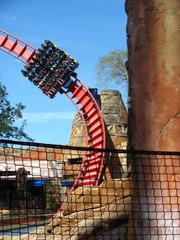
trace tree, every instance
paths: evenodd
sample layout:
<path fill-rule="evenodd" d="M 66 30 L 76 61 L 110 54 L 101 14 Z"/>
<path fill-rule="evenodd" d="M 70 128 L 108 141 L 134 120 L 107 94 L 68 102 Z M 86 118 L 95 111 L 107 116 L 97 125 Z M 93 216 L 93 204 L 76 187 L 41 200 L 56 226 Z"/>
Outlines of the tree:
<path fill-rule="evenodd" d="M 7 98 L 8 94 L 6 90 L 6 87 L 4 86 L 0 83 L 0 138 L 5 139 L 18 139 L 16 140 L 24 139 L 29 141 L 33 141 L 32 140 L 24 131 L 24 128 L 26 124 L 26 122 L 24 119 L 21 126 L 19 127 L 15 126 L 15 124 L 16 120 L 23 119 L 22 112 L 24 110 L 25 106 L 20 103 L 16 104 L 13 108 Z"/>
<path fill-rule="evenodd" d="M 111 52 L 107 55 L 100 58 L 98 63 L 96 67 L 96 73 L 98 81 L 98 85 L 103 86 L 111 85 L 113 84 L 117 84 L 119 85 L 123 83 L 127 84 L 128 82 L 128 74 L 126 65 L 127 61 L 127 51 L 120 51 L 116 50 Z"/>

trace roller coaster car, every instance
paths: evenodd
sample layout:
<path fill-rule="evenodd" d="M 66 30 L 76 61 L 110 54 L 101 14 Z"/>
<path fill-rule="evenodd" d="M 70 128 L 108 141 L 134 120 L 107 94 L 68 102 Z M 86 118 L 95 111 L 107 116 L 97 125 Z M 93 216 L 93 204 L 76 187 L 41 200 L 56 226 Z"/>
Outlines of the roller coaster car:
<path fill-rule="evenodd" d="M 30 62 L 26 65 L 22 71 L 22 74 L 26 77 L 42 90 L 44 94 L 45 94 L 51 98 L 53 98 L 56 94 L 58 92 L 62 93 L 63 91 L 62 87 L 66 87 L 68 81 L 69 82 L 70 77 L 76 77 L 75 69 L 77 68 L 79 64 L 75 59 L 70 56 L 65 52 L 59 49 L 49 40 L 45 40 L 44 44 L 42 44 L 40 49 L 38 49 L 36 53 Z"/>

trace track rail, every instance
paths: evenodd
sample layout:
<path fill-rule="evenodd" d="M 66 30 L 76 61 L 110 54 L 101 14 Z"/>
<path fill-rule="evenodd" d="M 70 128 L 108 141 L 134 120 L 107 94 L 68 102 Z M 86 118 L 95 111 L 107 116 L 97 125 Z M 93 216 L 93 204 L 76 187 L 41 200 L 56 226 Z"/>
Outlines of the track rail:
<path fill-rule="evenodd" d="M 77 108 L 83 122 L 86 132 L 86 144 L 88 147 L 99 148 L 105 148 L 105 131 L 104 122 L 102 116 L 102 114 L 96 101 L 88 89 L 84 86 L 79 79 L 71 84 L 66 94 L 67 96 Z M 81 165 L 81 169 L 76 177 L 75 182 L 73 186 L 69 192 L 73 191 L 75 187 L 82 186 L 97 186 L 99 182 L 103 168 L 104 164 L 104 159 L 105 157 L 103 152 L 91 152 L 85 156 Z"/>
<path fill-rule="evenodd" d="M 20 39 L 10 34 L 5 31 L 0 29 L 0 50 L 2 50 L 7 53 L 11 55 L 17 59 L 24 63 L 26 63 L 30 61 L 34 55 L 37 49 L 31 46 L 27 43 Z"/>
<path fill-rule="evenodd" d="M 86 132 L 86 146 L 94 148 L 105 148 L 105 144 L 106 140 L 104 123 L 100 109 L 96 101 L 90 92 L 80 80 L 76 79 L 76 80 L 72 82 L 65 93 L 66 95 L 76 107 L 80 115 L 84 125 Z M 97 186 L 99 182 L 102 172 L 104 164 L 105 157 L 103 152 L 90 152 L 84 157 L 80 170 L 70 191 L 71 193 L 76 187 L 83 186 Z M 36 53 L 37 49 L 31 46 L 27 43 L 20 39 L 0 29 L 0 49 L 11 55 L 25 64 L 29 62 L 33 57 Z"/>

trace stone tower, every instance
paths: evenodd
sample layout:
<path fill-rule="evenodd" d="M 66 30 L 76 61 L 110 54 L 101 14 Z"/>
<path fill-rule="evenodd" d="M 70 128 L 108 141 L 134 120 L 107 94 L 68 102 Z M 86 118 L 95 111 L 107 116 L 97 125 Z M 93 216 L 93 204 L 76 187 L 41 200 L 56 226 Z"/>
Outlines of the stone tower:
<path fill-rule="evenodd" d="M 103 91 L 102 91 L 100 96 L 101 104 L 101 110 L 103 114 L 103 117 L 105 122 L 106 128 L 107 148 L 122 148 L 127 142 L 127 112 L 120 93 L 116 90 L 105 90 Z"/>
<path fill-rule="evenodd" d="M 123 148 L 126 146 L 127 140 L 127 112 L 120 93 L 116 90 L 105 90 L 103 91 L 102 91 L 99 97 L 99 103 L 103 116 L 105 123 L 106 129 L 107 147 L 110 148 Z M 80 114 L 76 114 L 73 121 L 69 145 L 74 146 L 86 146 L 85 139 L 85 130 L 81 119 L 79 115 Z"/>

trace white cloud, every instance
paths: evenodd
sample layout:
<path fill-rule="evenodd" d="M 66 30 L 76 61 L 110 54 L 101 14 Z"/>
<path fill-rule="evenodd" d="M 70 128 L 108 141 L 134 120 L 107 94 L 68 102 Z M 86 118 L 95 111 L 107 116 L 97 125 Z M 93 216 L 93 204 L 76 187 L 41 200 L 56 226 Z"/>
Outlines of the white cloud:
<path fill-rule="evenodd" d="M 72 120 L 75 114 L 75 112 L 27 112 L 23 114 L 23 118 L 27 120 L 27 123 L 37 123 L 50 122 L 58 120 Z"/>

